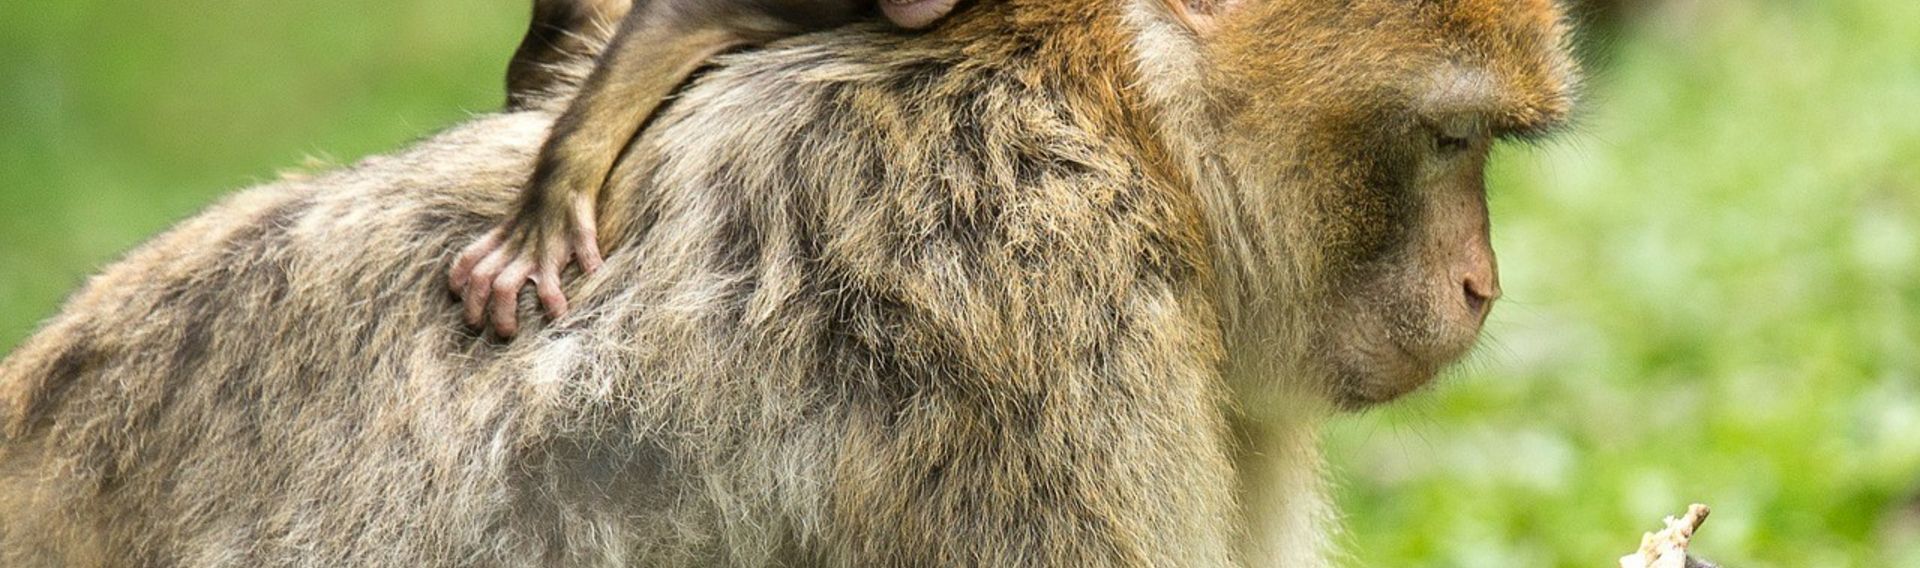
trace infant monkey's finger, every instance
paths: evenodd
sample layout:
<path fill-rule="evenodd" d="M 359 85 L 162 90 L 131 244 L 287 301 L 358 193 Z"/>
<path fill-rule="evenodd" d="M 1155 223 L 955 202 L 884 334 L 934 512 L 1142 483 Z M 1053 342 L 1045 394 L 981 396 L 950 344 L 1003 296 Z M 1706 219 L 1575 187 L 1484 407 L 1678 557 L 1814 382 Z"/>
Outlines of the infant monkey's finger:
<path fill-rule="evenodd" d="M 505 250 L 497 248 L 478 264 L 471 275 L 462 298 L 465 310 L 465 319 L 468 326 L 479 327 L 485 323 L 485 309 L 488 303 L 495 279 L 510 257 Z"/>
<path fill-rule="evenodd" d="M 519 293 L 535 267 L 530 260 L 520 259 L 509 263 L 493 281 L 490 313 L 491 325 L 496 334 L 503 338 L 513 338 L 517 332 L 517 314 Z"/>
<path fill-rule="evenodd" d="M 499 247 L 505 229 L 498 227 L 489 231 L 482 239 L 471 244 L 462 250 L 449 272 L 449 284 L 453 293 L 463 296 L 477 264 L 488 255 Z"/>
<path fill-rule="evenodd" d="M 584 274 L 591 274 L 597 271 L 603 263 L 597 237 L 597 220 L 593 202 L 583 197 L 574 200 L 571 206 L 571 218 L 573 225 L 573 230 L 570 236 L 570 243 L 575 261 L 579 263 Z"/>
<path fill-rule="evenodd" d="M 569 311 L 568 300 L 559 285 L 560 279 L 557 266 L 548 265 L 543 267 L 534 277 L 537 294 L 549 318 L 556 319 L 562 317 Z"/>
<path fill-rule="evenodd" d="M 583 274 L 592 274 L 598 271 L 604 262 L 593 234 L 582 234 L 575 237 L 574 254 L 575 260 L 580 264 Z"/>

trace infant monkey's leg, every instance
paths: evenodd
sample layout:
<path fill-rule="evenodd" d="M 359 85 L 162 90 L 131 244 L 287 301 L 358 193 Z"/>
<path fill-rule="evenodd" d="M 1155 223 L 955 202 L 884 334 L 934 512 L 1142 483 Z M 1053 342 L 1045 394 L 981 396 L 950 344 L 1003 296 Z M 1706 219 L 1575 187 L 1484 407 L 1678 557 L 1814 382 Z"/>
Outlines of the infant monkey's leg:
<path fill-rule="evenodd" d="M 576 68 L 591 69 L 582 65 L 597 58 L 610 41 L 632 6 L 632 0 L 535 0 L 528 30 L 509 63 L 506 80 L 508 110 L 527 110 L 561 97 L 566 90 L 578 88 L 583 78 L 576 75 Z"/>
<path fill-rule="evenodd" d="M 581 91 L 558 120 L 539 155 L 531 182 L 521 195 L 515 212 L 503 223 L 461 253 L 450 274 L 451 287 L 464 299 L 466 322 L 477 327 L 488 320 L 501 337 L 512 337 L 518 330 L 516 309 L 519 290 L 531 279 L 550 318 L 566 313 L 568 303 L 560 287 L 560 272 L 570 260 L 577 260 L 585 272 L 595 271 L 602 261 L 597 238 L 596 209 L 605 179 L 625 147 L 676 86 L 713 55 L 743 43 L 743 36 L 726 28 L 686 26 L 686 20 L 652 17 L 641 9 L 630 12 Z"/>

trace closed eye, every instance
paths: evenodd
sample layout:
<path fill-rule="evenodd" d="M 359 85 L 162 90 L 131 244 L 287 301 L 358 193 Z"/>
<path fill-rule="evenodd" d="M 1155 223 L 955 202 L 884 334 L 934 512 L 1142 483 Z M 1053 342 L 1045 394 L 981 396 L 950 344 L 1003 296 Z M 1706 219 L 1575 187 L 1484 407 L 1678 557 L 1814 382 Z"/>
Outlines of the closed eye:
<path fill-rule="evenodd" d="M 1434 147 L 1437 153 L 1444 155 L 1452 155 L 1467 151 L 1472 145 L 1472 141 L 1467 138 L 1448 134 L 1442 131 L 1436 131 L 1433 136 Z"/>

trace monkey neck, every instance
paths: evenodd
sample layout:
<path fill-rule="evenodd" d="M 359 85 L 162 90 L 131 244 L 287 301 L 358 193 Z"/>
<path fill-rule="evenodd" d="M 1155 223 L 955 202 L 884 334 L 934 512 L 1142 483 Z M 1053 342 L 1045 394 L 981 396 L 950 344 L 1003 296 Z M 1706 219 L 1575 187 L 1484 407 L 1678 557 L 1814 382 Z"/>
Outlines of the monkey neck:
<path fill-rule="evenodd" d="M 1231 423 L 1237 436 L 1244 444 L 1235 454 L 1243 529 L 1238 553 L 1247 566 L 1278 566 L 1316 568 L 1328 566 L 1338 528 L 1337 515 L 1327 492 L 1322 455 L 1319 448 L 1320 420 L 1296 415 L 1296 419 L 1280 421 L 1234 418 Z"/>

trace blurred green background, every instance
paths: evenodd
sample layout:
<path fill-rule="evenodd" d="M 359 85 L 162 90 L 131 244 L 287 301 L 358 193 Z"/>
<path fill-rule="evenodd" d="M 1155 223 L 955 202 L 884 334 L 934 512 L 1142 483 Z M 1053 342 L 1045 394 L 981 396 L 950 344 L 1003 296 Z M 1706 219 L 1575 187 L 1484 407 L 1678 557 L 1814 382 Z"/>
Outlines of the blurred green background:
<path fill-rule="evenodd" d="M 1610 566 L 1662 517 L 1698 500 L 1716 507 L 1697 550 L 1736 567 L 1920 566 L 1920 3 L 1907 0 L 1600 0 L 1582 9 L 1593 76 L 1580 127 L 1559 142 L 1501 149 L 1493 170 L 1495 233 L 1508 298 L 1495 313 L 1486 347 L 1441 386 L 1400 405 L 1340 421 L 1328 434 L 1353 566 Z M 314 161 L 337 163 L 384 151 L 498 105 L 504 61 L 517 43 L 527 6 L 520 0 L 342 0 L 284 3 L 232 0 L 151 1 L 0 2 L 0 352 L 19 342 L 81 280 L 116 255 L 232 189 Z"/>

